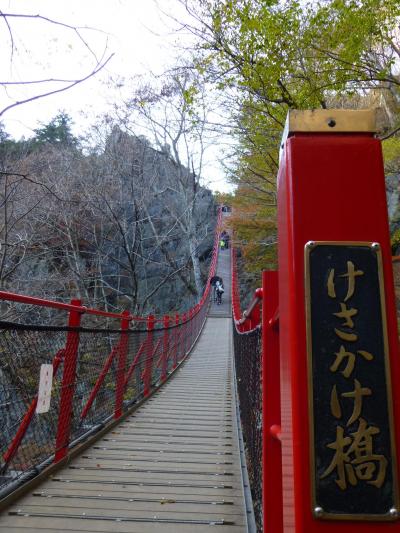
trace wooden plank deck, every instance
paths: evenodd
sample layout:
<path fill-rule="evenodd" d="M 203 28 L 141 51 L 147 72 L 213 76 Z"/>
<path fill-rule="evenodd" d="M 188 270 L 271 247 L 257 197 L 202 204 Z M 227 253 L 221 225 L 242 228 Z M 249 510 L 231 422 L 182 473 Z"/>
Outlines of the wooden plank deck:
<path fill-rule="evenodd" d="M 209 312 L 209 317 L 231 317 L 231 249 L 225 249 L 219 251 L 218 265 L 217 274 L 222 278 L 225 291 L 222 297 L 222 305 L 217 305 L 213 301 Z"/>
<path fill-rule="evenodd" d="M 217 308 L 213 304 L 203 332 L 192 354 L 169 382 L 128 418 L 62 469 L 3 513 L 0 519 L 0 530 L 10 532 L 72 532 L 157 533 L 202 533 L 216 527 L 231 533 L 243 533 L 247 531 L 238 443 L 232 378 L 231 327 L 230 311 L 229 252 L 225 251 L 220 257 L 218 270 L 225 283 L 224 305 Z"/>

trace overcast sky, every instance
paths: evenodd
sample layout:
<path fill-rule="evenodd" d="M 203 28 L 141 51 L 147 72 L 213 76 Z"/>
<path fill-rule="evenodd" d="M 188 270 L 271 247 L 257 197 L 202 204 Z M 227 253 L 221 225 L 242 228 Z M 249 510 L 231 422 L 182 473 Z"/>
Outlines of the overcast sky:
<path fill-rule="evenodd" d="M 173 42 L 181 39 L 166 26 L 166 20 L 153 0 L 21 0 L 6 0 L 1 3 L 3 12 L 34 15 L 39 14 L 70 25 L 95 28 L 95 30 L 81 30 L 82 35 L 98 58 L 104 55 L 115 54 L 105 69 L 94 78 L 67 92 L 8 111 L 2 118 L 8 129 L 13 135 L 28 134 L 36 124 L 37 119 L 44 122 L 53 116 L 58 109 L 63 107 L 72 111 L 96 109 L 97 113 L 114 96 L 106 84 L 110 76 L 132 76 L 150 71 L 160 72 L 178 51 L 173 46 Z M 12 58 L 8 27 L 2 23 L 0 63 L 3 80 L 14 81 L 54 78 L 72 79 L 83 76 L 90 72 L 95 63 L 95 59 L 73 31 L 38 20 L 14 18 L 9 20 L 15 48 Z M 13 100 L 33 94 L 32 85 L 21 88 L 10 87 L 7 93 L 2 91 L 0 103 L 2 108 Z M 172 0 L 160 0 L 161 8 L 168 12 L 178 8 L 178 3 Z"/>
<path fill-rule="evenodd" d="M 81 134 L 95 116 L 107 111 L 107 106 L 118 100 L 118 93 L 110 87 L 109 79 L 123 76 L 128 78 L 151 72 L 160 74 L 174 64 L 177 56 L 182 55 L 185 44 L 189 44 L 191 37 L 187 34 L 174 31 L 176 27 L 172 19 L 185 20 L 185 13 L 177 0 L 2 0 L 0 10 L 5 13 L 41 15 L 69 25 L 95 28 L 82 30 L 81 35 L 90 46 L 90 52 L 72 30 L 35 19 L 9 18 L 10 30 L 3 21 L 1 27 L 0 70 L 3 81 L 23 81 L 52 78 L 73 79 L 87 75 L 93 68 L 97 59 L 114 54 L 107 66 L 93 78 L 65 92 L 10 109 L 0 118 L 7 132 L 17 139 L 22 136 L 29 137 L 40 123 L 47 123 L 62 109 L 71 115 L 75 122 L 75 134 Z M 19 85 L 0 90 L 0 109 L 34 94 L 38 88 L 30 85 Z M 218 155 L 215 151 L 209 158 L 209 172 L 213 174 L 213 189 L 227 190 L 227 185 L 222 181 L 223 174 L 216 161 Z M 12 55 L 10 32 L 13 38 L 14 50 Z M 57 88 L 60 84 L 55 84 L 49 88 Z"/>

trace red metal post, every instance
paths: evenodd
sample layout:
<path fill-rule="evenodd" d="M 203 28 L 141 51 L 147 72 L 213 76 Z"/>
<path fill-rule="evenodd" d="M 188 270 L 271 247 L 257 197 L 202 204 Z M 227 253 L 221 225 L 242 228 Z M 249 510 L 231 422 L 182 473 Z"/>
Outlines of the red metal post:
<path fill-rule="evenodd" d="M 192 318 L 192 346 L 197 336 L 197 331 L 198 313 L 198 309 L 197 304 L 196 304 L 193 309 Z"/>
<path fill-rule="evenodd" d="M 185 329 L 185 354 L 186 356 L 189 352 L 191 343 L 191 309 L 187 312 L 186 319 L 187 321 Z"/>
<path fill-rule="evenodd" d="M 193 308 L 191 308 L 188 313 L 188 326 L 187 333 L 188 341 L 189 341 L 187 345 L 187 352 L 188 354 L 192 345 L 192 337 L 193 321 L 192 316 L 193 318 Z"/>
<path fill-rule="evenodd" d="M 260 305 L 257 303 L 253 308 L 250 317 L 250 329 L 251 329 L 255 328 L 259 323 L 260 325 L 261 316 L 260 309 Z M 259 290 L 258 288 L 255 294 L 255 297 L 258 297 L 257 292 Z"/>
<path fill-rule="evenodd" d="M 196 305 L 195 310 L 195 337 L 197 338 L 198 335 L 200 331 L 201 325 L 201 316 L 202 306 L 200 303 Z"/>
<path fill-rule="evenodd" d="M 145 341 L 143 342 L 142 342 L 137 352 L 135 357 L 132 362 L 125 376 L 124 383 L 124 390 L 125 390 L 130 379 L 136 367 L 139 363 L 140 358 L 146 346 L 146 341 Z"/>
<path fill-rule="evenodd" d="M 61 393 L 57 433 L 56 438 L 54 462 L 58 462 L 66 456 L 68 449 L 72 417 L 73 399 L 76 382 L 76 370 L 79 342 L 79 332 L 73 331 L 69 331 L 67 335 L 65 350 L 63 375 Z M 68 327 L 76 327 L 80 326 L 82 311 L 70 310 L 69 315 Z M 71 305 L 77 306 L 81 306 L 81 301 L 77 299 L 71 301 Z"/>
<path fill-rule="evenodd" d="M 280 373 L 279 350 L 279 325 L 277 317 L 278 305 L 278 271 L 264 271 L 262 275 L 263 294 L 262 305 L 262 413 L 263 420 L 262 451 L 263 515 L 264 533 L 283 533 L 282 482 L 282 473 L 281 444 L 279 436 L 281 421 L 280 398 Z"/>
<path fill-rule="evenodd" d="M 388 334 L 396 441 L 400 446 L 400 363 L 390 245 L 388 226 L 384 175 L 380 141 L 370 133 L 294 133 L 286 140 L 278 178 L 279 295 L 281 379 L 284 533 L 340 533 L 400 532 L 400 522 L 332 520 L 323 519 L 324 509 L 313 507 L 310 448 L 311 444 L 309 398 L 310 392 L 307 359 L 305 284 L 305 245 L 311 241 L 357 243 L 361 242 L 380 243 L 383 263 L 383 275 L 385 282 L 385 306 Z M 396 517 L 399 510 L 393 509 L 392 517 Z M 333 128 L 337 123 L 331 119 L 329 125 Z M 397 470 L 400 462 L 397 456 Z"/>
<path fill-rule="evenodd" d="M 180 322 L 180 317 L 179 313 L 176 313 L 175 318 L 175 323 L 176 327 L 174 329 L 174 344 L 173 365 L 173 370 L 177 367 L 179 355 L 179 337 L 180 329 L 182 329 L 178 327 Z"/>
<path fill-rule="evenodd" d="M 197 336 L 197 328 L 198 312 L 198 308 L 196 304 L 193 308 L 192 315 L 192 341 L 191 345 L 192 347 L 194 343 Z"/>
<path fill-rule="evenodd" d="M 24 416 L 15 436 L 10 445 L 6 451 L 3 455 L 4 463 L 3 468 L 7 466 L 15 455 L 18 449 L 34 415 L 37 405 L 38 399 L 37 395 L 32 401 L 29 407 Z M 56 375 L 59 366 L 63 359 L 65 350 L 61 349 L 55 356 L 52 362 L 53 370 L 53 380 Z"/>
<path fill-rule="evenodd" d="M 144 388 L 143 393 L 145 397 L 149 395 L 151 386 L 152 368 L 153 360 L 154 356 L 153 347 L 153 342 L 155 319 L 154 315 L 149 315 L 147 323 L 147 329 L 148 331 L 147 335 L 146 350 L 146 355 L 145 366 L 143 374 L 143 380 Z"/>
<path fill-rule="evenodd" d="M 187 339 L 187 313 L 183 313 L 182 316 L 181 330 L 180 345 L 180 350 L 181 348 L 180 355 L 180 360 L 181 360 L 185 357 L 186 353 Z"/>
<path fill-rule="evenodd" d="M 108 372 L 115 357 L 119 350 L 119 344 L 113 348 L 104 364 L 102 369 L 91 392 L 87 401 L 84 407 L 80 416 L 81 420 L 85 418 L 90 409 L 103 382 Z"/>
<path fill-rule="evenodd" d="M 194 308 L 189 309 L 189 321 L 188 326 L 189 324 L 188 333 L 189 341 L 188 345 L 187 352 L 189 352 L 193 344 L 194 340 L 194 318 L 193 320 L 194 314 Z"/>
<path fill-rule="evenodd" d="M 163 338 L 163 351 L 161 371 L 161 380 L 163 381 L 166 379 L 167 375 L 169 355 L 170 348 L 169 345 L 169 340 L 170 332 L 169 328 L 170 322 L 170 318 L 167 314 L 163 319 L 163 325 L 164 329 Z"/>
<path fill-rule="evenodd" d="M 124 391 L 125 374 L 128 346 L 129 341 L 128 334 L 130 318 L 128 310 L 123 312 L 124 317 L 121 321 L 121 335 L 118 348 L 118 362 L 116 380 L 116 385 L 115 408 L 114 418 L 117 419 L 122 415 L 122 407 Z"/>

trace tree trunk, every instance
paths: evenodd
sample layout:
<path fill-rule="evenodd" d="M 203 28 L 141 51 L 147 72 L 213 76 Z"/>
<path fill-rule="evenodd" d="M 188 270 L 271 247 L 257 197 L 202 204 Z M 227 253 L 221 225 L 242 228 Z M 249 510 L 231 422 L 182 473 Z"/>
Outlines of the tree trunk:
<path fill-rule="evenodd" d="M 201 274 L 200 263 L 199 259 L 197 255 L 197 250 L 193 239 L 189 239 L 190 254 L 193 266 L 193 269 L 196 289 L 199 296 L 202 294 L 202 283 Z"/>

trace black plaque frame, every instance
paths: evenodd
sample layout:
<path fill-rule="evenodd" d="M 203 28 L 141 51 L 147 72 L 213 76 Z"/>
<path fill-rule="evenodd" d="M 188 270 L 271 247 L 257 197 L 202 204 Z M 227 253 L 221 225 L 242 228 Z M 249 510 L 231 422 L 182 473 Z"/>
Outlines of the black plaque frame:
<path fill-rule="evenodd" d="M 329 520 L 357 520 L 372 521 L 395 520 L 399 517 L 398 485 L 393 418 L 384 285 L 381 250 L 379 243 L 363 242 L 347 242 L 309 241 L 305 247 L 305 272 L 309 406 L 310 424 L 311 484 L 313 512 L 314 517 Z M 373 392 L 370 396 L 362 399 L 364 409 L 362 414 L 369 427 L 378 427 L 380 431 L 376 439 L 374 453 L 387 459 L 384 484 L 378 488 L 362 480 L 343 489 L 338 486 L 335 471 L 324 477 L 335 453 L 327 444 L 333 444 L 338 425 L 347 426 L 331 414 L 331 392 L 334 385 L 349 394 L 354 379 L 344 379 L 341 365 L 334 376 L 330 370 L 341 342 L 335 333 L 335 327 L 351 334 L 351 329 L 342 326 L 344 322 L 332 314 L 341 310 L 337 308 L 339 298 L 327 297 L 328 276 L 332 269 L 344 274 L 346 263 L 350 260 L 364 273 L 357 281 L 357 289 L 348 304 L 359 310 L 354 320 L 360 341 L 351 344 L 353 351 L 364 349 L 375 356 L 372 361 L 366 361 L 363 356 L 357 368 L 357 378 Z M 351 402 L 343 401 L 343 417 L 348 420 Z M 355 435 L 358 419 L 345 429 L 347 435 Z M 338 292 L 343 296 L 345 276 L 339 275 Z"/>

